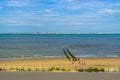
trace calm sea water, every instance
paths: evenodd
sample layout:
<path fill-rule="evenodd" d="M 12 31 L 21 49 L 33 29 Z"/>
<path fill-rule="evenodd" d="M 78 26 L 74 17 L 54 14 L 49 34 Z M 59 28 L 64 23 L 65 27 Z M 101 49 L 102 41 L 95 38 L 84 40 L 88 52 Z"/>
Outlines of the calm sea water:
<path fill-rule="evenodd" d="M 0 34 L 0 59 L 18 59 L 35 58 L 41 58 L 45 57 L 49 58 L 56 57 L 64 57 L 64 55 L 62 49 L 64 48 L 68 48 L 75 56 L 90 57 L 120 57 L 120 34 Z"/>

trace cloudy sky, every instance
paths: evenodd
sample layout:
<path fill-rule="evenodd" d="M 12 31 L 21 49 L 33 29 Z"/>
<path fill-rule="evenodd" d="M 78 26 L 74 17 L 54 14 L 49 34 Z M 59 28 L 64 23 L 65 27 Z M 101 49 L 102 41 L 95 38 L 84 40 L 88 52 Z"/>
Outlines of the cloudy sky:
<path fill-rule="evenodd" d="M 0 0 L 0 31 L 1 33 L 6 32 L 103 32 L 116 33 L 120 33 L 120 0 Z"/>

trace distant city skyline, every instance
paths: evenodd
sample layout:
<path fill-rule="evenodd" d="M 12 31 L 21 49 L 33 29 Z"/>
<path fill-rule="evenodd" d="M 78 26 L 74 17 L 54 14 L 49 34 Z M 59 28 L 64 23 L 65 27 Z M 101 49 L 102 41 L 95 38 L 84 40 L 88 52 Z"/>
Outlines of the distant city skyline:
<path fill-rule="evenodd" d="M 20 33 L 29 32 L 48 32 L 63 33 L 68 32 L 81 33 L 120 33 L 120 0 L 0 0 L 0 33 L 9 33 L 22 32 Z"/>

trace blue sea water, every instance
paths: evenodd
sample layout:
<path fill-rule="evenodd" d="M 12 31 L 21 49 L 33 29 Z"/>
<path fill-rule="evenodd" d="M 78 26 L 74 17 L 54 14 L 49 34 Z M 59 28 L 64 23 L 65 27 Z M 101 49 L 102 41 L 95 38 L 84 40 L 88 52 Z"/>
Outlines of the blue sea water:
<path fill-rule="evenodd" d="M 57 58 L 64 57 L 64 55 L 62 49 L 64 48 L 68 48 L 75 56 L 82 57 L 120 57 L 120 34 L 0 34 L 0 60 L 9 59 L 19 59 L 36 58 L 53 58 L 53 57 Z"/>

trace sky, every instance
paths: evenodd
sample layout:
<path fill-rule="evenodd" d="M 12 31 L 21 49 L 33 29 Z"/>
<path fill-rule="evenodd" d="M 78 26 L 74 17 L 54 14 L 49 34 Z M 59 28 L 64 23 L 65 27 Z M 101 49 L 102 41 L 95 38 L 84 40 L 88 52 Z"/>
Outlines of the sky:
<path fill-rule="evenodd" d="M 83 32 L 87 33 L 92 32 L 96 32 L 115 33 L 120 33 L 120 0 L 0 0 L 0 33 L 17 32 Z"/>

